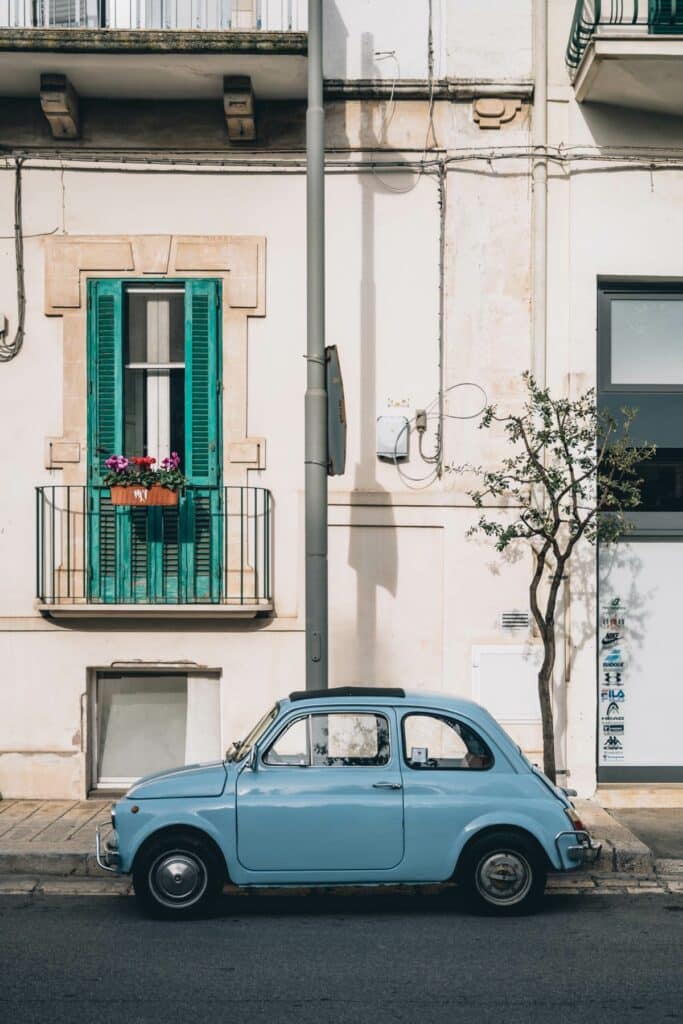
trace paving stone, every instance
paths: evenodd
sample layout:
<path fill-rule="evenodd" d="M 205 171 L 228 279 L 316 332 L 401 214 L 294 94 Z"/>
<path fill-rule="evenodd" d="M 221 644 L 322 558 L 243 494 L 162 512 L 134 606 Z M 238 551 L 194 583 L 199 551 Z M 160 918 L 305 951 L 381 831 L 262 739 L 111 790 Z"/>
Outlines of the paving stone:
<path fill-rule="evenodd" d="M 13 803 L 0 817 L 0 839 L 5 836 L 15 827 L 20 823 L 25 821 L 43 805 L 46 801 L 34 800 L 21 800 Z"/>
<path fill-rule="evenodd" d="M 660 887 L 651 888 L 635 887 L 630 886 L 625 889 L 626 893 L 633 895 L 666 895 L 666 890 Z"/>
<path fill-rule="evenodd" d="M 52 821 L 39 835 L 40 844 L 59 843 L 78 839 L 79 845 L 83 845 L 83 839 L 90 845 L 94 844 L 95 825 L 97 821 L 108 817 L 110 805 L 110 801 L 105 802 L 93 801 L 80 801 L 75 804 L 59 817 Z M 89 833 L 87 837 L 82 834 L 81 829 Z"/>
<path fill-rule="evenodd" d="M 553 877 L 548 884 L 554 888 L 570 889 L 574 888 L 578 889 L 595 887 L 595 883 L 592 878 L 580 877 L 582 878 L 563 877 Z"/>
<path fill-rule="evenodd" d="M 34 891 L 38 883 L 38 878 L 26 878 L 19 876 L 7 876 L 5 877 L 0 877 L 0 894 L 5 895 L 9 895 L 28 894 Z"/>
<path fill-rule="evenodd" d="M 596 882 L 599 888 L 623 888 L 628 885 L 635 885 L 635 880 L 632 876 L 628 875 L 626 876 L 617 876 L 596 878 Z"/>
<path fill-rule="evenodd" d="M 655 865 L 657 874 L 672 875 L 679 876 L 683 875 L 683 859 L 657 859 Z"/>
<path fill-rule="evenodd" d="M 667 884 L 667 888 L 670 892 L 675 893 L 683 893 L 683 882 L 678 881 L 674 882 L 670 882 Z"/>
<path fill-rule="evenodd" d="M 58 820 L 75 805 L 75 801 L 46 801 L 33 813 L 26 819 L 12 828 L 4 837 L 3 843 L 13 844 L 30 841 L 39 835 L 51 824 Z"/>

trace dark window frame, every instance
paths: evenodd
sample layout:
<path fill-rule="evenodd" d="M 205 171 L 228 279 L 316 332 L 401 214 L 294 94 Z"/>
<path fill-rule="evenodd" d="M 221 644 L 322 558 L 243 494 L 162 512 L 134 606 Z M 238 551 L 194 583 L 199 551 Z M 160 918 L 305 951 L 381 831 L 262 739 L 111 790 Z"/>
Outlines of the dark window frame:
<path fill-rule="evenodd" d="M 287 720 L 277 734 L 268 744 L 267 748 L 259 755 L 261 763 L 268 768 L 332 769 L 345 768 L 388 768 L 391 764 L 393 755 L 392 748 L 391 723 L 387 714 L 371 709 L 342 709 L 336 708 L 322 711 L 310 711 Z M 354 760 L 363 763 L 340 764 L 314 764 L 312 756 L 311 731 L 310 723 L 307 727 L 308 762 L 304 764 L 283 764 L 271 763 L 266 760 L 268 754 L 277 741 L 292 726 L 303 719 L 309 722 L 314 717 L 328 717 L 335 715 L 367 715 L 383 721 L 386 727 L 387 747 L 387 756 L 386 760 L 379 761 L 374 758 L 358 758 Z M 379 747 L 377 757 L 381 756 Z"/>
<path fill-rule="evenodd" d="M 673 296 L 683 303 L 683 279 L 658 279 L 654 278 L 612 279 L 598 278 L 597 338 L 598 364 L 597 382 L 599 391 L 626 395 L 650 393 L 683 393 L 683 384 L 653 384 L 645 382 L 635 384 L 613 383 L 611 379 L 611 303 L 613 298 L 639 301 L 660 297 Z"/>
<path fill-rule="evenodd" d="M 484 772 L 492 770 L 495 765 L 495 757 L 490 746 L 474 728 L 456 717 L 443 713 L 426 710 L 415 711 L 407 710 L 401 717 L 401 750 L 403 763 L 412 771 Z M 415 765 L 408 759 L 405 729 L 405 722 L 408 717 L 425 717 L 439 720 L 448 724 L 454 723 L 459 726 L 463 726 L 474 734 L 488 754 L 489 764 L 484 767 L 473 767 L 465 765 L 459 766 L 449 766 Z"/>

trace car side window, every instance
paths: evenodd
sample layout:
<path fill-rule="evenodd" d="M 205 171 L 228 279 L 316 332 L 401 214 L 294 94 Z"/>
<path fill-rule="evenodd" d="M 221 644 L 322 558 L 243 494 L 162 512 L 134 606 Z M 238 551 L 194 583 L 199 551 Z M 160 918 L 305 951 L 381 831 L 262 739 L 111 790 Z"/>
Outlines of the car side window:
<path fill-rule="evenodd" d="M 380 767 L 389 763 L 390 755 L 390 737 L 388 720 L 384 716 L 371 713 L 336 712 L 327 714 L 314 714 L 297 719 L 284 728 L 264 754 L 262 760 L 265 765 L 283 765 L 309 767 Z"/>
<path fill-rule="evenodd" d="M 402 725 L 404 761 L 409 767 L 418 770 L 431 769 L 452 770 L 486 770 L 493 765 L 493 756 L 484 741 L 468 726 L 447 716 L 417 713 L 404 716 Z"/>
<path fill-rule="evenodd" d="M 285 727 L 265 753 L 263 757 L 263 763 L 270 765 L 309 766 L 308 727 L 308 716 L 295 720 Z"/>
<path fill-rule="evenodd" d="M 381 766 L 388 764 L 390 756 L 389 725 L 386 717 L 372 713 L 337 712 L 328 714 L 315 714 L 311 716 L 312 765 L 330 767 Z"/>

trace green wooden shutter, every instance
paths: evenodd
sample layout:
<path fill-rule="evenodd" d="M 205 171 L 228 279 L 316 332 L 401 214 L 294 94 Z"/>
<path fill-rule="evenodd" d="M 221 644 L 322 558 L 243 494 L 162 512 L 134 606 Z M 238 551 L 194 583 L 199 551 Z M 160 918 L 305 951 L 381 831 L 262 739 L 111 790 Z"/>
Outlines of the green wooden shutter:
<path fill-rule="evenodd" d="M 120 280 L 88 281 L 88 476 L 89 492 L 88 509 L 89 595 L 91 600 L 120 601 L 120 570 L 122 525 L 118 511 L 111 505 L 107 491 L 103 486 L 103 478 L 106 471 L 105 461 L 110 455 L 122 453 L 123 435 L 122 392 L 122 322 L 123 288 Z"/>
<path fill-rule="evenodd" d="M 113 454 L 121 454 L 123 441 L 122 388 L 122 282 L 117 280 L 102 280 L 88 282 L 89 337 L 88 426 L 89 483 L 101 487 L 106 468 L 103 462 Z"/>
<path fill-rule="evenodd" d="M 186 445 L 184 470 L 193 486 L 216 486 L 219 482 L 219 369 L 217 313 L 218 309 L 218 290 L 216 281 L 204 280 L 189 280 L 186 284 L 185 307 L 186 330 L 185 349 L 186 380 L 185 395 L 185 419 Z"/>

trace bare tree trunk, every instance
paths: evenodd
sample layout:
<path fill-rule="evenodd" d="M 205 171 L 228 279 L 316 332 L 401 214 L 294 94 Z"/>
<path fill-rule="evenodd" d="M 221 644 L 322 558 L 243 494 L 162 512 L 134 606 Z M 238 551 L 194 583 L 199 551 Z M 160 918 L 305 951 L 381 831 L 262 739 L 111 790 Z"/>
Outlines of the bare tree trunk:
<path fill-rule="evenodd" d="M 555 735 L 551 691 L 551 686 L 556 656 L 555 613 L 559 588 L 563 577 L 565 560 L 557 561 L 552 569 L 550 588 L 544 613 L 540 608 L 538 600 L 538 590 L 547 562 L 547 551 L 549 547 L 545 546 L 540 552 L 536 552 L 536 566 L 530 589 L 530 604 L 543 641 L 543 660 L 538 676 L 538 691 L 542 725 L 543 747 L 543 771 L 554 784 L 556 780 Z"/>
<path fill-rule="evenodd" d="M 551 684 L 556 653 L 554 622 L 547 630 L 544 639 L 544 657 L 538 676 L 538 690 L 542 724 L 543 748 L 543 769 L 546 776 L 554 783 L 556 782 L 555 741 L 553 713 L 551 697 Z"/>

